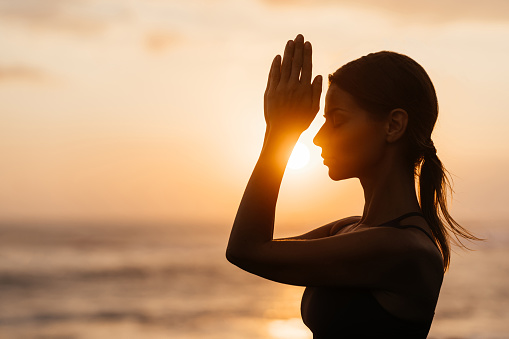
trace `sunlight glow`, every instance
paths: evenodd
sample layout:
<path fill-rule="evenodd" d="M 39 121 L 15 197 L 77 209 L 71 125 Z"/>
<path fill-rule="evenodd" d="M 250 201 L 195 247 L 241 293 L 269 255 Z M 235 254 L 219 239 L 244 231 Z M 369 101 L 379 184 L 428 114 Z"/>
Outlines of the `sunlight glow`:
<path fill-rule="evenodd" d="M 273 338 L 282 339 L 307 339 L 311 338 L 310 332 L 302 322 L 301 318 L 293 318 L 285 320 L 275 320 L 270 322 L 268 328 L 269 333 Z"/>
<path fill-rule="evenodd" d="M 308 148 L 305 144 L 301 142 L 297 142 L 293 150 L 288 162 L 288 167 L 295 170 L 300 169 L 304 167 L 309 163 L 310 157 L 310 153 Z"/>

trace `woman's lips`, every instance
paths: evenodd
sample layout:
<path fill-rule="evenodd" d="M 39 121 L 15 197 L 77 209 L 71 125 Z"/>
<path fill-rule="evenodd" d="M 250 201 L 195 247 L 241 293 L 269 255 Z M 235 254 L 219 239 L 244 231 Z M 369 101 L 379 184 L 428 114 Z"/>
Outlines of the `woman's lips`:
<path fill-rule="evenodd" d="M 328 164 L 333 163 L 334 163 L 336 159 L 336 158 L 326 155 L 322 154 L 321 156 L 323 159 L 323 163 L 325 164 L 330 163 Z"/>

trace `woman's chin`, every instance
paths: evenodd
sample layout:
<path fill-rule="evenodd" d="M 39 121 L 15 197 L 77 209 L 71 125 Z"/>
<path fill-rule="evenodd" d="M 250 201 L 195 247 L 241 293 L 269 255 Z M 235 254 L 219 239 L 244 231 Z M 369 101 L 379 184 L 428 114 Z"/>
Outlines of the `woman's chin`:
<path fill-rule="evenodd" d="M 339 170 L 338 168 L 330 166 L 326 166 L 328 167 L 328 174 L 330 178 L 331 179 L 335 181 L 345 180 L 354 177 L 351 172 L 349 173 L 343 169 Z"/>
<path fill-rule="evenodd" d="M 347 179 L 340 176 L 336 176 L 332 175 L 329 172 L 329 176 L 331 180 L 336 181 L 340 181 L 345 179 Z"/>
<path fill-rule="evenodd" d="M 335 181 L 339 181 L 345 179 L 347 179 L 342 174 L 337 171 L 334 170 L 329 167 L 328 176 L 329 174 L 330 179 L 334 180 Z"/>

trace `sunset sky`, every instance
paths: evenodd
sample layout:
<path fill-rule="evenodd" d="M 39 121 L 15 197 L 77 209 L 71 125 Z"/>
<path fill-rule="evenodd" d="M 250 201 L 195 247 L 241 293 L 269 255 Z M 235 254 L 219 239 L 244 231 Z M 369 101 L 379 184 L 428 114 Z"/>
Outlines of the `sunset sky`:
<path fill-rule="evenodd" d="M 451 212 L 460 220 L 506 220 L 509 184 L 509 2 L 504 0 L 466 1 L 383 1 L 369 0 L 359 1 L 163 0 L 61 0 L 0 0 L 0 220 L 65 220 L 136 222 L 181 222 L 230 225 L 262 143 L 264 130 L 263 95 L 271 59 L 282 52 L 285 42 L 301 32 L 314 46 L 314 74 L 327 75 L 348 61 L 378 50 L 392 50 L 411 56 L 427 70 L 436 87 L 441 111 L 433 138 L 441 159 L 453 176 L 456 193 Z M 362 211 L 362 192 L 357 181 L 331 182 L 321 161 L 319 148 L 312 145 L 312 138 L 323 122 L 322 112 L 300 140 L 311 148 L 311 163 L 301 170 L 286 170 L 277 215 L 281 225 L 314 226 Z"/>

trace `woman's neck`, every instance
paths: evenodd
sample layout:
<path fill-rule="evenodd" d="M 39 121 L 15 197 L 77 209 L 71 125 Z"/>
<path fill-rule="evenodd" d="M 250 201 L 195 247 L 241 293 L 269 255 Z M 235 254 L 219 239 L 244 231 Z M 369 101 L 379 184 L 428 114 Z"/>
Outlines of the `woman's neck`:
<path fill-rule="evenodd" d="M 400 162 L 388 162 L 377 167 L 375 171 L 369 175 L 359 178 L 364 189 L 365 203 L 361 223 L 371 225 L 377 225 L 400 216 L 409 212 L 420 211 L 420 207 L 418 201 L 416 191 L 413 171 Z"/>

